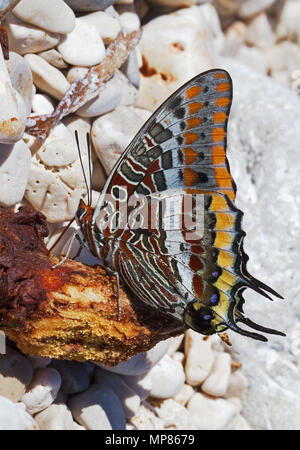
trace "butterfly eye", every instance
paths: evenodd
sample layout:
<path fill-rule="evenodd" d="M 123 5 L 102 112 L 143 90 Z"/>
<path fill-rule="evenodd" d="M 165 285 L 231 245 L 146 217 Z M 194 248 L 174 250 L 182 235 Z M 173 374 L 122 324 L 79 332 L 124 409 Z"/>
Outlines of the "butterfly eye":
<path fill-rule="evenodd" d="M 216 332 L 215 328 L 212 324 L 212 320 L 214 319 L 214 314 L 211 308 L 206 306 L 202 306 L 197 302 L 193 302 L 188 305 L 185 311 L 184 318 L 185 324 L 190 328 L 196 331 L 207 335 L 212 334 Z"/>

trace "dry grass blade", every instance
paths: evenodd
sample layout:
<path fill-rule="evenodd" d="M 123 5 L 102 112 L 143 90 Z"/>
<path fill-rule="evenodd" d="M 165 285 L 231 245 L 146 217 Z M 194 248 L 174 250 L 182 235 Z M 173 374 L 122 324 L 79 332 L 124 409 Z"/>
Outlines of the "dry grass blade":
<path fill-rule="evenodd" d="M 78 109 L 98 95 L 101 91 L 104 82 L 108 80 L 114 73 L 126 60 L 129 54 L 137 45 L 141 37 L 142 31 L 140 30 L 126 34 L 123 32 L 119 33 L 115 41 L 110 44 L 106 51 L 106 56 L 103 62 L 90 68 L 86 75 L 82 78 L 73 82 L 54 112 L 50 115 L 39 115 L 30 117 L 27 123 L 26 132 L 34 136 L 44 139 L 48 136 L 49 132 L 62 118 Z"/>

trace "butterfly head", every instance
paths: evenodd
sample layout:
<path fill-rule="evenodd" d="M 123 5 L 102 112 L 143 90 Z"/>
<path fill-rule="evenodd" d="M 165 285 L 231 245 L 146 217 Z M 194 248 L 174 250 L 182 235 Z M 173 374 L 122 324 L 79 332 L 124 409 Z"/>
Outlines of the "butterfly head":
<path fill-rule="evenodd" d="M 89 206 L 81 199 L 75 216 L 76 220 L 76 221 L 86 239 L 88 232 L 90 225 L 92 221 L 94 210 L 93 208 Z"/>
<path fill-rule="evenodd" d="M 220 332 L 224 331 L 227 327 L 219 316 L 215 314 L 212 308 L 197 301 L 188 304 L 185 311 L 184 316 L 184 321 L 187 326 L 192 329 L 200 333 L 205 335 L 209 335 Z"/>

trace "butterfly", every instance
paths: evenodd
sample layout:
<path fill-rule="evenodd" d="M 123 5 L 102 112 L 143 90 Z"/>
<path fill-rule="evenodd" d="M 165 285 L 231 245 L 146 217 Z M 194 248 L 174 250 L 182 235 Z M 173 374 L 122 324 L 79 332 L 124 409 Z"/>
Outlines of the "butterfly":
<path fill-rule="evenodd" d="M 83 237 L 82 243 L 101 263 L 108 271 L 123 281 L 140 300 L 151 307 L 183 322 L 185 326 L 205 335 L 222 332 L 229 328 L 243 335 L 264 341 L 268 340 L 265 336 L 238 326 L 239 322 L 255 330 L 280 335 L 284 333 L 258 325 L 243 315 L 244 289 L 249 288 L 272 300 L 269 294 L 283 298 L 272 289 L 249 274 L 246 268 L 248 257 L 243 248 L 245 233 L 241 227 L 243 213 L 235 206 L 236 188 L 226 156 L 226 142 L 227 124 L 232 101 L 232 80 L 226 70 L 214 69 L 198 75 L 182 86 L 157 109 L 132 140 L 111 172 L 100 195 L 95 210 L 81 199 L 76 216 Z"/>

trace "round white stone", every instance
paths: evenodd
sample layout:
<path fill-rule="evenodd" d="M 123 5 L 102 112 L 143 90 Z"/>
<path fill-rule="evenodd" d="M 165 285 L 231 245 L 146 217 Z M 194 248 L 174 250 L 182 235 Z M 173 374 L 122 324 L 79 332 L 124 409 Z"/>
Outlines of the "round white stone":
<path fill-rule="evenodd" d="M 35 419 L 38 425 L 40 430 L 74 430 L 74 423 L 72 415 L 68 407 L 64 404 L 59 404 L 52 404 L 42 411 L 35 415 Z"/>
<path fill-rule="evenodd" d="M 10 14 L 5 21 L 6 28 L 8 36 L 10 50 L 22 55 L 29 53 L 36 53 L 55 47 L 61 39 L 61 35 L 57 33 L 48 32 L 22 21 L 12 14 Z"/>
<path fill-rule="evenodd" d="M 21 0 L 14 9 L 13 13 L 22 20 L 37 26 L 51 32 L 63 33 L 69 33 L 75 28 L 75 15 L 71 8 L 62 0 Z"/>
<path fill-rule="evenodd" d="M 143 66 L 141 70 L 141 85 L 137 105 L 153 111 L 180 86 L 201 72 L 216 67 L 218 54 L 224 38 L 216 11 L 211 4 L 181 9 L 171 14 L 159 16 L 148 22 L 143 28 L 143 34 L 139 46 L 143 59 Z"/>
<path fill-rule="evenodd" d="M 209 374 L 201 386 L 202 391 L 212 396 L 219 397 L 224 396 L 228 388 L 229 381 L 231 373 L 231 357 L 229 353 L 221 352 L 223 353 L 216 352 L 216 356 L 213 365 Z"/>
<path fill-rule="evenodd" d="M 53 223 L 66 221 L 72 219 L 77 209 L 79 200 L 86 190 L 84 179 L 74 135 L 61 123 L 51 131 L 47 139 L 43 141 L 36 140 L 31 143 L 31 148 L 34 153 L 32 160 L 30 172 L 25 196 L 28 201 L 37 209 L 45 214 L 49 222 Z M 82 156 L 84 167 L 88 168 L 86 147 L 82 147 Z"/>
<path fill-rule="evenodd" d="M 115 164 L 127 146 L 144 123 L 149 118 L 151 113 L 149 111 L 138 108 L 124 106 L 120 106 L 112 112 L 104 115 L 95 120 L 92 127 L 92 139 L 95 150 L 107 174 L 109 174 Z"/>
<path fill-rule="evenodd" d="M 76 66 L 86 66 L 88 67 L 99 63 L 105 58 L 105 49 L 103 41 L 99 35 L 95 26 L 87 24 L 80 20 L 76 19 L 76 24 L 74 30 L 66 36 L 63 39 L 57 48 L 66 62 Z"/>
<path fill-rule="evenodd" d="M 184 384 L 179 392 L 174 396 L 174 400 L 175 400 L 179 403 L 184 406 L 190 399 L 194 393 L 195 392 L 192 386 L 188 385 L 189 384 Z"/>
<path fill-rule="evenodd" d="M 32 111 L 38 114 L 51 114 L 54 110 L 53 102 L 52 102 L 51 98 L 44 94 L 35 94 L 32 98 Z"/>
<path fill-rule="evenodd" d="M 25 55 L 25 59 L 29 64 L 32 71 L 34 83 L 40 90 L 60 100 L 68 89 L 70 85 L 61 71 L 50 64 L 38 55 L 32 54 Z"/>
<path fill-rule="evenodd" d="M 97 385 L 91 385 L 87 390 L 79 394 L 73 395 L 69 400 L 68 405 L 73 415 L 77 422 L 89 430 L 120 430 L 125 429 L 125 417 L 121 402 L 113 390 L 106 387 L 102 387 Z"/>
<path fill-rule="evenodd" d="M 85 76 L 89 69 L 85 67 L 80 67 L 75 66 L 71 67 L 67 74 L 67 79 L 69 83 L 72 83 L 78 79 L 82 78 Z"/>
<path fill-rule="evenodd" d="M 152 384 L 152 387 L 150 395 L 153 397 L 163 399 L 169 398 L 177 395 L 183 386 L 185 381 L 185 376 L 184 371 L 182 365 L 173 359 L 169 355 L 165 355 L 150 371 L 147 375 L 151 380 Z"/>
<path fill-rule="evenodd" d="M 7 398 L 0 396 L 0 430 L 37 430 L 38 426 L 32 417 L 25 410 L 23 405 L 19 403 L 15 403 Z"/>
<path fill-rule="evenodd" d="M 193 386 L 200 385 L 207 377 L 211 369 L 215 359 L 215 353 L 212 347 L 215 340 L 215 336 L 205 338 L 200 334 L 190 329 L 185 332 L 185 355 L 186 353 L 185 371 L 187 383 Z"/>
<path fill-rule="evenodd" d="M 223 399 L 212 399 L 198 392 L 196 392 L 191 398 L 188 403 L 187 407 L 198 430 L 225 430 L 231 428 L 231 424 L 236 418 L 239 412 L 235 405 Z"/>
<path fill-rule="evenodd" d="M 93 13 L 82 16 L 78 20 L 85 23 L 90 26 L 94 26 L 97 30 L 98 34 L 106 45 L 111 43 L 116 38 L 118 34 L 121 30 L 121 25 L 119 21 L 115 18 L 103 11 L 99 11 Z"/>
<path fill-rule="evenodd" d="M 120 15 L 120 20 L 122 28 L 128 33 L 130 33 L 139 29 L 140 27 L 140 20 L 137 14 L 133 12 L 125 12 L 121 14 Z"/>
<path fill-rule="evenodd" d="M 61 379 L 60 375 L 58 371 L 52 368 L 41 368 L 35 370 L 33 378 L 26 392 L 22 398 L 22 402 L 26 405 L 26 409 L 30 414 L 34 414 L 38 412 L 43 410 L 52 404 L 56 397 L 59 389 L 61 385 Z"/>
<path fill-rule="evenodd" d="M 128 385 L 137 393 L 141 400 L 143 400 L 147 398 L 150 394 L 152 387 L 152 382 L 151 378 L 147 376 L 147 372 L 146 374 L 134 376 L 124 375 L 122 375 L 122 378 L 126 383 Z"/>
<path fill-rule="evenodd" d="M 31 163 L 31 153 L 28 147 L 22 139 L 14 144 L 0 144 L 0 182 L 1 186 L 0 193 L 0 204 L 7 206 L 12 206 L 21 201 L 23 198 L 29 175 Z"/>
<path fill-rule="evenodd" d="M 76 114 L 82 117 L 93 117 L 103 115 L 115 109 L 120 104 L 127 106 L 134 105 L 137 98 L 137 90 L 128 80 L 124 74 L 118 70 L 110 80 L 103 84 L 100 94 L 96 97 L 77 110 Z"/>
<path fill-rule="evenodd" d="M 16 53 L 10 51 L 9 56 L 9 60 L 6 61 L 6 65 L 13 88 L 20 94 L 24 102 L 26 110 L 26 116 L 28 116 L 31 111 L 31 105 L 33 84 L 33 80 L 31 70 L 29 65 L 23 57 Z"/>
<path fill-rule="evenodd" d="M 68 65 L 63 59 L 60 53 L 55 49 L 52 49 L 39 53 L 39 57 L 40 56 L 52 65 L 60 69 L 64 69 L 68 67 Z"/>
<path fill-rule="evenodd" d="M 112 389 L 116 394 L 121 402 L 124 410 L 125 416 L 128 419 L 132 418 L 137 412 L 140 406 L 140 398 L 136 392 L 118 375 L 99 368 L 97 368 L 95 372 L 95 381 L 98 385 Z"/>
<path fill-rule="evenodd" d="M 165 340 L 158 343 L 153 348 L 146 352 L 140 353 L 136 355 L 127 361 L 122 362 L 113 367 L 108 366 L 104 366 L 103 364 L 95 362 L 95 364 L 104 369 L 108 371 L 123 375 L 139 375 L 143 374 L 147 372 L 164 356 L 168 349 L 170 344 L 169 340 Z"/>

